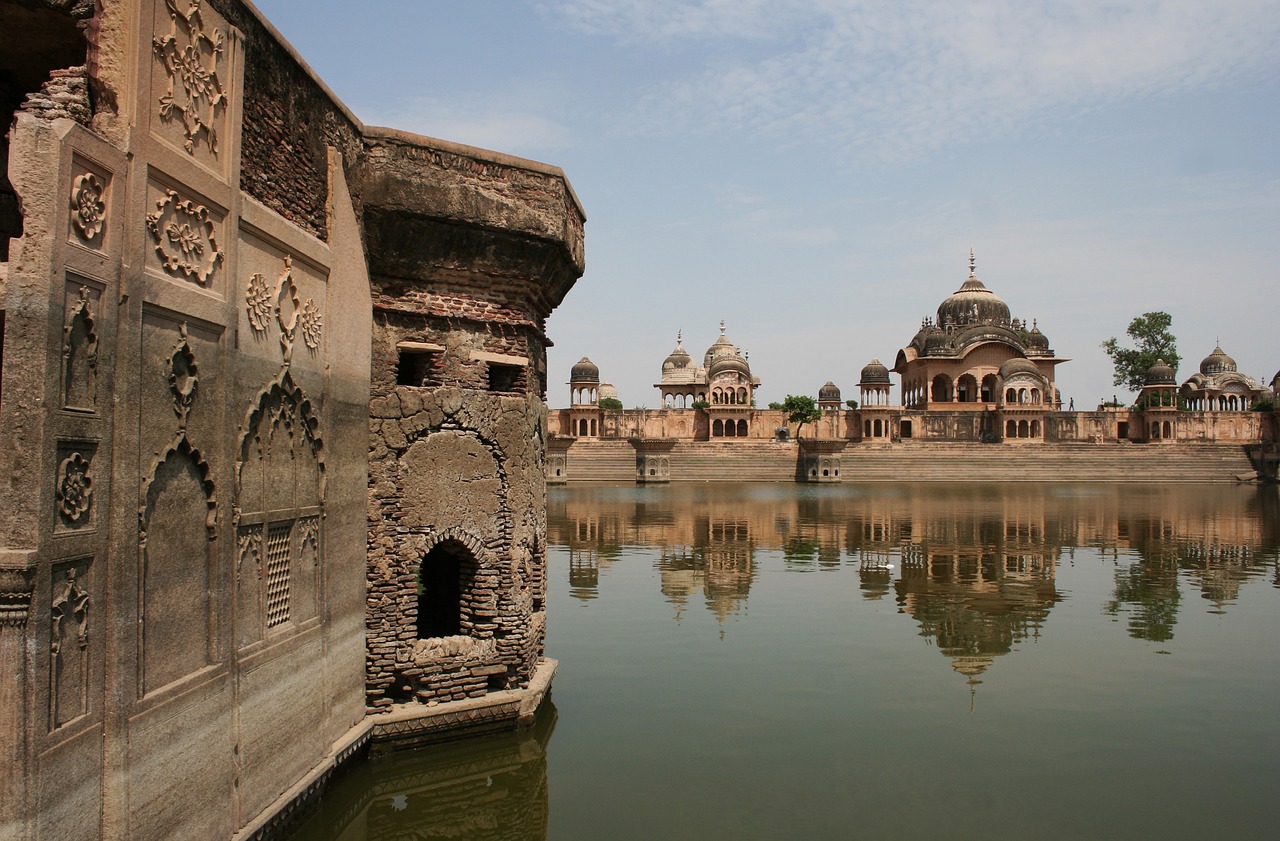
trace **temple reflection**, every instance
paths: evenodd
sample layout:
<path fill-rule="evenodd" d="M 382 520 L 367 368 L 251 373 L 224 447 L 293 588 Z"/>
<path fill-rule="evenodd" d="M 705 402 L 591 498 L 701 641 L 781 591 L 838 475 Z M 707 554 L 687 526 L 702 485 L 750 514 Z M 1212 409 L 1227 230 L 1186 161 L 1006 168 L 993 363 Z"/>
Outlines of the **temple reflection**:
<path fill-rule="evenodd" d="M 547 745 L 555 726 L 556 708 L 548 700 L 538 714 L 533 729 L 437 745 L 428 752 L 404 751 L 359 764 L 325 793 L 316 812 L 303 825 L 293 841 L 342 841 L 367 838 L 382 841 L 440 841 L 463 838 L 479 841 L 546 841 L 548 824 Z"/>
<path fill-rule="evenodd" d="M 1061 486 L 1012 484 L 975 486 L 903 485 L 802 488 L 776 485 L 676 486 L 597 493 L 591 488 L 559 489 L 552 494 L 550 541 L 568 549 L 570 592 L 581 600 L 596 597 L 609 565 L 625 554 L 625 545 L 659 547 L 658 586 L 679 620 L 699 598 L 720 622 L 743 610 L 766 558 L 788 572 L 855 571 L 862 600 L 874 602 L 892 595 L 898 608 L 973 687 L 999 657 L 1041 637 L 1053 607 L 1064 598 L 1055 585 L 1059 563 L 1075 563 L 1076 549 L 1115 567 L 1114 593 L 1100 606 L 1104 613 L 1124 618 L 1130 637 L 1158 642 L 1172 637 L 1186 592 L 1199 592 L 1210 613 L 1230 610 L 1246 581 L 1268 577 L 1280 587 L 1277 558 L 1279 506 L 1276 488 L 1240 489 L 1217 495 L 1192 486 Z"/>

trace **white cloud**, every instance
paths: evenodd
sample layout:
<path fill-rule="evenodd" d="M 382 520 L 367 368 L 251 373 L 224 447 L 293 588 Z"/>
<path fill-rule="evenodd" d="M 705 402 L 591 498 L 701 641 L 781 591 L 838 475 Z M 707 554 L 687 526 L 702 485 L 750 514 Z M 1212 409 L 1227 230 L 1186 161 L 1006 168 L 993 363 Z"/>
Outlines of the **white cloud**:
<path fill-rule="evenodd" d="M 1150 95 L 1201 88 L 1239 77 L 1275 72 L 1280 38 L 1280 6 L 1269 0 L 1206 3 L 1201 0 L 1160 0 L 1144 3 L 1080 0 L 1070 3 L 1034 3 L 1021 0 L 754 0 L 750 2 L 650 0 L 562 0 L 546 6 L 574 28 L 627 42 L 704 50 L 708 57 L 694 75 L 657 81 L 640 97 L 638 125 L 665 132 L 749 132 L 775 141 L 824 139 L 841 148 L 855 144 L 888 158 L 911 156 L 949 143 L 1017 132 L 1023 123 L 1046 114 Z"/>
<path fill-rule="evenodd" d="M 390 126 L 403 130 L 487 149 L 528 157 L 533 157 L 566 147 L 571 137 L 570 129 L 553 118 L 532 110 L 529 103 L 509 101 L 504 98 L 441 99 L 416 97 L 399 101 L 391 108 L 381 112 L 375 111 L 363 117 L 368 124 Z"/>

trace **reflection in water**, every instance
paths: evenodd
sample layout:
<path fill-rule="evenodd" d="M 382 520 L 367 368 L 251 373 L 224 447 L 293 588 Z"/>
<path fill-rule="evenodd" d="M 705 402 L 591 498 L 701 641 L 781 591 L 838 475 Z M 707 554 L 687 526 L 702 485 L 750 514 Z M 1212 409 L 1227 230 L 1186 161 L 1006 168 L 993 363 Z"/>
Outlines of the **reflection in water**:
<path fill-rule="evenodd" d="M 698 592 L 720 622 L 744 609 L 755 577 L 758 551 L 777 552 L 788 572 L 822 572 L 856 564 L 862 600 L 877 601 L 893 593 L 899 608 L 972 684 L 999 657 L 1040 636 L 1053 606 L 1064 598 L 1055 584 L 1057 566 L 1078 547 L 1100 548 L 1116 565 L 1114 595 L 1101 606 L 1105 614 L 1125 617 L 1131 637 L 1158 642 L 1171 639 L 1181 605 L 1179 580 L 1190 581 L 1218 613 L 1237 601 L 1241 585 L 1275 567 L 1277 504 L 1274 489 L 1223 495 L 1200 487 L 1056 486 L 1043 485 L 824 487 L 737 485 L 635 489 L 560 488 L 551 496 L 550 542 L 568 547 L 571 592 L 576 599 L 593 599 L 602 585 L 601 572 L 626 544 L 657 547 L 660 589 L 680 618 Z"/>
<path fill-rule="evenodd" d="M 293 839 L 299 841 L 354 841 L 361 838 L 382 841 L 427 841 L 464 838 L 470 841 L 545 841 L 547 836 L 548 806 L 546 747 L 555 725 L 556 710 L 549 701 L 540 709 L 535 727 L 527 731 L 495 735 L 439 745 L 425 751 L 408 751 L 366 761 L 352 768 L 324 796 L 317 813 L 310 817 Z"/>

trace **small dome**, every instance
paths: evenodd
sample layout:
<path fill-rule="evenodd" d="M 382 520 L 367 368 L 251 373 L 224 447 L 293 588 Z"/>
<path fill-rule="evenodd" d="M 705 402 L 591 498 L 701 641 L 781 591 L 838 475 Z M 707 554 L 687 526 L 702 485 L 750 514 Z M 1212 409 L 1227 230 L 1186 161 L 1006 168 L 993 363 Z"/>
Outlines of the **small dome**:
<path fill-rule="evenodd" d="M 1156 363 L 1148 369 L 1145 379 L 1145 385 L 1176 385 L 1175 370 L 1162 359 L 1158 359 Z"/>
<path fill-rule="evenodd" d="M 1047 354 L 1049 351 L 1049 341 L 1045 335 L 1040 331 L 1033 321 L 1033 326 L 1028 335 L 1027 342 L 1028 351 L 1040 354 Z"/>
<path fill-rule="evenodd" d="M 924 355 L 937 355 L 945 352 L 949 345 L 949 338 L 947 333 L 943 330 L 937 327 L 926 328 L 923 344 Z"/>
<path fill-rule="evenodd" d="M 736 347 L 732 343 L 725 334 L 725 323 L 722 319 L 720 326 L 721 333 L 718 339 L 709 347 L 704 356 L 704 367 L 709 369 L 714 361 L 719 358 L 727 356 L 737 356 L 738 352 Z"/>
<path fill-rule="evenodd" d="M 1022 358 L 1015 358 L 1007 361 L 1002 365 L 999 371 L 999 375 L 1002 380 L 1007 380 L 1013 376 L 1021 374 L 1030 375 L 1038 378 L 1042 378 L 1042 374 L 1036 365 L 1029 360 Z"/>
<path fill-rule="evenodd" d="M 693 362 L 692 358 L 682 346 L 682 335 L 678 333 L 677 343 L 675 348 L 666 358 L 663 363 L 663 371 L 686 369 Z"/>
<path fill-rule="evenodd" d="M 1237 362 L 1225 353 L 1220 346 L 1216 346 L 1213 352 L 1200 363 L 1200 372 L 1207 375 L 1237 371 Z"/>
<path fill-rule="evenodd" d="M 605 382 L 600 384 L 598 391 L 598 398 L 603 399 L 609 398 L 618 399 L 618 393 L 616 387 L 609 383 Z"/>
<path fill-rule="evenodd" d="M 585 356 L 571 368 L 571 382 L 599 382 L 599 368 Z"/>
<path fill-rule="evenodd" d="M 860 379 L 860 384 L 864 385 L 877 384 L 885 384 L 890 383 L 889 370 L 877 359 L 873 358 L 871 362 L 862 369 Z"/>
<path fill-rule="evenodd" d="M 839 402 L 841 398 L 841 391 L 830 379 L 818 392 L 819 401 L 830 402 Z"/>

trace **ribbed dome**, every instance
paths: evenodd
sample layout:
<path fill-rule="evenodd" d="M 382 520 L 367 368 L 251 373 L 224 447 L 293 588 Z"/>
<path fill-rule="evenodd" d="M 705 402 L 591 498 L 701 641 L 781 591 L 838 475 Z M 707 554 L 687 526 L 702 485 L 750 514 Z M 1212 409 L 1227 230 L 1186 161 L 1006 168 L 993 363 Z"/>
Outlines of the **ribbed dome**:
<path fill-rule="evenodd" d="M 890 383 L 889 370 L 877 359 L 873 358 L 871 362 L 862 369 L 860 379 L 860 384 L 865 385 Z"/>
<path fill-rule="evenodd" d="M 1145 379 L 1145 385 L 1176 385 L 1175 370 L 1162 359 L 1158 359 L 1156 363 L 1148 369 Z"/>
<path fill-rule="evenodd" d="M 831 381 L 827 381 L 825 385 L 819 390 L 818 397 L 820 401 L 824 401 L 839 402 L 841 398 L 841 390 Z"/>
<path fill-rule="evenodd" d="M 995 323 L 1007 325 L 1010 321 L 1010 310 L 1002 299 L 985 287 L 976 274 L 975 260 L 971 248 L 970 261 L 970 274 L 960 288 L 940 305 L 937 312 L 937 323 L 939 327 L 957 326 L 972 323 Z"/>
<path fill-rule="evenodd" d="M 735 371 L 750 379 L 750 368 L 746 361 L 735 353 L 733 356 L 722 355 L 712 361 L 707 370 L 708 378 L 715 378 L 718 374 L 728 371 Z"/>
<path fill-rule="evenodd" d="M 1041 379 L 1042 376 L 1037 366 L 1032 362 L 1026 359 L 1018 358 L 1007 360 L 1002 366 L 999 371 L 999 375 L 1002 380 L 1006 380 L 1018 374 L 1027 374 Z"/>
<path fill-rule="evenodd" d="M 663 371 L 685 369 L 693 362 L 692 358 L 682 346 L 682 336 L 678 333 L 677 343 L 675 348 L 666 358 L 663 363 Z"/>
<path fill-rule="evenodd" d="M 609 383 L 605 382 L 600 384 L 598 391 L 598 395 L 599 399 L 605 399 L 607 398 L 618 399 L 618 393 L 616 387 Z"/>
<path fill-rule="evenodd" d="M 599 382 L 599 368 L 585 356 L 571 368 L 571 382 Z"/>
<path fill-rule="evenodd" d="M 721 334 L 717 340 L 709 347 L 704 356 L 704 367 L 710 369 L 714 361 L 720 357 L 729 356 L 738 356 L 737 348 L 730 342 L 725 334 L 725 324 L 722 319 L 720 327 Z"/>
<path fill-rule="evenodd" d="M 1049 341 L 1045 335 L 1033 323 L 1033 327 L 1028 335 L 1027 346 L 1029 351 L 1040 354 L 1044 354 L 1049 352 Z"/>
<path fill-rule="evenodd" d="M 1225 353 L 1220 346 L 1216 346 L 1213 352 L 1200 363 L 1200 372 L 1206 375 L 1237 371 L 1237 362 Z"/>

